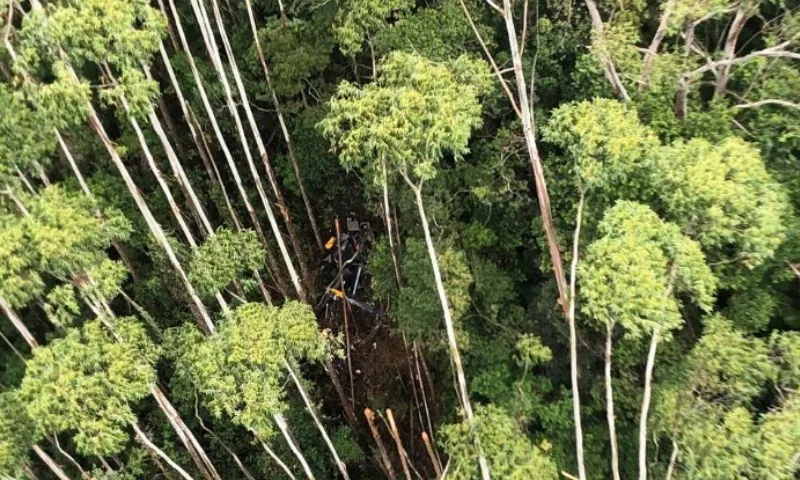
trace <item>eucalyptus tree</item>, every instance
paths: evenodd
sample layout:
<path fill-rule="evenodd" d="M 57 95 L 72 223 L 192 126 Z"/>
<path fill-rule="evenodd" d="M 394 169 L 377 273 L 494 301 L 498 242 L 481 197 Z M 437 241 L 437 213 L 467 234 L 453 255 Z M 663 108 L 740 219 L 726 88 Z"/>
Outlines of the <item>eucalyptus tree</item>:
<path fill-rule="evenodd" d="M 488 68 L 482 63 L 464 56 L 444 65 L 437 65 L 415 54 L 393 53 L 382 62 L 377 81 L 361 88 L 344 81 L 331 101 L 331 112 L 320 125 L 325 135 L 330 139 L 344 167 L 362 169 L 381 182 L 389 181 L 382 173 L 386 169 L 400 175 L 413 192 L 423 230 L 436 288 L 443 312 L 450 356 L 454 365 L 459 399 L 468 423 L 472 425 L 474 420 L 450 307 L 424 205 L 422 190 L 424 183 L 436 176 L 438 164 L 448 151 L 456 157 L 466 152 L 471 131 L 481 124 L 479 98 L 490 91 Z M 489 478 L 489 472 L 485 458 L 480 455 L 482 477 Z"/>

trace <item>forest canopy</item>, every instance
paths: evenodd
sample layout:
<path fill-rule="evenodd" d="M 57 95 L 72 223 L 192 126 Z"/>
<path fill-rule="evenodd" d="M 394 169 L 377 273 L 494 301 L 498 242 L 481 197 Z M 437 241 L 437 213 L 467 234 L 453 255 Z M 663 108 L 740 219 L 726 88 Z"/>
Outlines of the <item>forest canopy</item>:
<path fill-rule="evenodd" d="M 8 0 L 0 8 L 0 478 L 40 480 L 229 479 L 547 480 L 552 479 L 793 480 L 800 470 L 800 5 L 782 0 Z"/>

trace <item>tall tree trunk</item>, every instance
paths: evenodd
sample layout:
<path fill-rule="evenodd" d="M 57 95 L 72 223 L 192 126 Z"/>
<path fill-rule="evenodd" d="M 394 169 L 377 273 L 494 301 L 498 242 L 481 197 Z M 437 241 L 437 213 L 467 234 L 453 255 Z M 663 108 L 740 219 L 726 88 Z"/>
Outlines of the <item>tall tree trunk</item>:
<path fill-rule="evenodd" d="M 241 197 L 253 225 L 266 250 L 269 250 L 269 244 L 266 239 L 262 226 L 249 199 L 248 193 L 245 189 L 237 167 L 227 143 L 217 121 L 216 116 L 208 98 L 203 82 L 188 44 L 179 16 L 175 14 L 174 18 L 177 31 L 188 60 L 199 93 L 218 142 L 228 164 Z M 281 274 L 279 269 L 273 268 L 271 272 L 283 292 L 283 283 Z M 160 49 L 163 61 L 169 65 L 169 60 L 162 43 Z M 177 11 L 173 0 L 168 1 L 173 12 Z M 248 146 L 243 144 L 245 151 L 249 155 Z M 173 79 L 174 74 L 170 74 Z M 173 80 L 174 84 L 178 82 Z M 248 162 L 252 165 L 252 161 Z"/>
<path fill-rule="evenodd" d="M 89 123 L 91 127 L 97 134 L 111 157 L 112 161 L 119 171 L 136 204 L 143 216 L 151 232 L 167 254 L 168 259 L 187 291 L 197 317 L 200 328 L 206 332 L 213 333 L 215 329 L 207 310 L 188 278 L 161 227 L 155 219 L 115 148 L 96 113 L 92 105 L 87 105 L 89 112 Z"/>
<path fill-rule="evenodd" d="M 570 273 L 569 296 L 569 305 L 567 318 L 569 329 L 571 382 L 573 403 L 573 412 L 576 446 L 576 455 L 580 480 L 586 480 L 584 458 L 582 426 L 580 408 L 580 397 L 578 375 L 577 337 L 575 320 L 577 267 L 579 260 L 579 247 L 583 208 L 585 197 L 585 191 L 581 190 L 576 219 L 576 225 L 573 240 L 573 247 Z"/>
<path fill-rule="evenodd" d="M 674 472 L 677 460 L 679 453 L 679 448 L 677 443 L 674 439 L 672 442 L 673 449 L 670 457 L 670 461 L 668 467 L 668 469 L 665 476 L 665 480 L 671 480 L 672 476 Z"/>
<path fill-rule="evenodd" d="M 315 477 L 308 463 L 290 431 L 287 423 L 282 413 L 273 414 L 273 418 L 278 426 L 290 448 L 300 463 L 306 475 L 309 480 L 315 480 Z"/>
<path fill-rule="evenodd" d="M 688 105 L 689 83 L 689 79 L 682 75 L 678 78 L 677 86 L 677 90 L 675 98 L 675 107 L 674 107 L 676 118 L 682 120 L 686 117 Z M 684 28 L 684 53 L 683 51 L 684 64 L 690 55 L 695 36 L 695 22 L 690 18 L 686 18 Z"/>
<path fill-rule="evenodd" d="M 665 4 L 660 19 L 659 24 L 651 42 L 645 54 L 642 71 L 640 78 L 639 89 L 645 89 L 649 82 L 652 71 L 654 61 L 664 37 L 668 26 L 670 17 L 674 6 L 675 0 L 668 0 Z"/>
<path fill-rule="evenodd" d="M 715 97 L 719 97 L 725 93 L 729 77 L 732 64 L 729 62 L 734 58 L 736 51 L 736 45 L 739 37 L 745 24 L 749 18 L 743 8 L 738 8 L 729 28 L 724 47 L 722 60 L 728 61 L 721 66 L 721 67 L 715 87 Z"/>
<path fill-rule="evenodd" d="M 264 441 L 259 438 L 259 442 L 262 446 L 262 447 L 268 454 L 279 466 L 287 475 L 291 480 L 295 480 L 296 478 L 289 467 L 286 464 Z"/>
<path fill-rule="evenodd" d="M 203 475 L 210 480 L 221 480 L 220 476 L 204 449 L 162 390 L 158 386 L 152 385 L 150 390 L 159 407 L 165 415 L 176 433 L 189 452 L 195 464 Z"/>
<path fill-rule="evenodd" d="M 639 480 L 647 480 L 647 426 L 648 416 L 651 398 L 652 382 L 652 377 L 657 347 L 660 340 L 661 325 L 655 325 L 653 331 L 646 364 L 644 389 L 639 424 L 639 450 L 638 454 L 639 472 Z M 667 287 L 664 293 L 664 298 L 669 297 L 672 293 L 677 272 L 677 266 L 675 262 L 671 263 Z"/>
<path fill-rule="evenodd" d="M 323 245 L 311 204 L 308 195 L 307 195 L 298 160 L 295 154 L 293 143 L 285 121 L 280 103 L 271 82 L 271 77 L 260 40 L 258 36 L 258 31 L 253 11 L 250 0 L 245 0 L 245 3 L 258 55 L 276 111 L 281 130 L 287 145 L 287 149 L 294 171 L 299 188 L 306 210 L 312 230 L 319 248 L 323 250 Z"/>
<path fill-rule="evenodd" d="M 660 326 L 657 325 L 653 331 L 649 348 L 646 366 L 644 391 L 640 415 L 639 428 L 639 449 L 638 453 L 639 473 L 638 480 L 647 480 L 647 423 L 651 397 L 652 375 L 657 347 L 660 337 Z"/>
<path fill-rule="evenodd" d="M 284 364 L 301 396 L 307 409 L 312 417 L 326 444 L 334 458 L 337 467 L 345 480 L 349 480 L 349 476 L 345 464 L 340 458 L 330 438 L 315 411 L 314 407 L 293 368 L 288 361 L 284 359 Z"/>
<path fill-rule="evenodd" d="M 5 316 L 10 320 L 12 324 L 32 350 L 38 347 L 39 345 L 32 333 L 22 321 L 17 314 L 4 298 L 0 297 L 0 310 L 2 310 Z"/>
<path fill-rule="evenodd" d="M 535 135 L 532 126 L 532 111 L 529 101 L 522 61 L 518 48 L 516 31 L 511 8 L 510 0 L 504 0 L 505 21 L 517 86 L 523 131 L 534 177 L 539 208 L 546 236 L 559 295 L 559 302 L 565 315 L 567 314 L 567 289 L 558 241 L 553 223 L 549 197 L 540 156 L 537 148 Z"/>
<path fill-rule="evenodd" d="M 401 285 L 401 277 L 397 252 L 392 232 L 392 220 L 390 212 L 390 207 L 388 191 L 388 174 L 386 165 L 384 161 L 382 168 L 384 179 L 382 187 L 384 212 L 387 228 L 390 249 L 397 286 L 399 289 Z"/>
<path fill-rule="evenodd" d="M 625 102 L 630 101 L 630 97 L 626 89 L 619 76 L 610 54 L 606 50 L 607 46 L 604 43 L 604 25 L 595 1 L 593 0 L 584 0 L 589 11 L 595 36 L 602 44 L 602 50 L 599 54 L 599 59 L 605 75 L 618 99 Z M 509 0 L 504 0 L 504 3 L 509 3 Z M 510 17 L 505 21 L 509 22 Z"/>
<path fill-rule="evenodd" d="M 414 185 L 403 172 L 404 178 L 411 188 L 414 194 L 423 229 L 429 257 L 434 276 L 435 285 L 443 312 L 450 356 L 455 370 L 459 396 L 464 410 L 467 423 L 474 436 L 474 440 L 479 451 L 479 463 L 482 480 L 490 479 L 489 467 L 475 431 L 475 422 L 474 413 L 468 395 L 468 390 L 459 350 L 457 344 L 455 329 L 446 292 L 441 275 L 441 271 L 432 238 L 425 209 L 420 185 Z"/>
<path fill-rule="evenodd" d="M 157 165 L 153 157 L 140 126 L 135 118 L 131 113 L 127 100 L 123 97 L 121 99 L 125 110 L 133 127 L 149 167 L 156 178 L 159 185 L 176 220 L 192 250 L 196 251 L 198 247 L 190 228 L 186 223 L 180 208 L 174 199 L 161 171 Z M 220 292 L 216 291 L 214 295 L 222 310 L 227 314 L 230 310 L 228 304 Z M 106 73 L 113 82 L 114 80 L 109 69 Z M 151 108 L 149 113 L 154 113 Z"/>
<path fill-rule="evenodd" d="M 46 465 L 55 475 L 59 480 L 71 480 L 69 476 L 65 473 L 62 467 L 54 460 L 42 449 L 38 445 L 34 444 L 32 448 L 36 454 Z"/>
<path fill-rule="evenodd" d="M 252 157 L 242 122 L 236 106 L 224 67 L 221 61 L 213 31 L 205 11 L 204 5 L 197 0 L 191 0 L 191 4 L 205 40 L 205 44 L 222 85 L 229 111 L 233 117 L 251 174 L 255 182 L 258 193 L 268 217 L 276 241 L 281 252 L 295 290 L 302 301 L 306 302 L 306 295 L 299 277 L 289 254 L 265 191 L 263 184 Z M 243 90 L 237 69 L 222 26 L 221 18 L 217 18 L 220 32 L 229 55 L 229 62 L 249 121 L 252 115 L 246 94 Z M 287 223 L 295 251 L 301 264 L 301 270 L 305 276 L 303 255 L 296 237 L 293 233 L 291 226 Z M 259 135 L 252 119 L 250 127 L 254 130 L 256 142 L 266 166 L 268 166 L 268 159 Z M 278 197 L 279 206 L 284 218 L 288 223 L 288 212 L 281 201 L 283 197 Z M 219 17 L 217 4 L 213 3 L 215 14 Z M 269 167 L 268 172 L 270 180 L 274 180 Z"/>
<path fill-rule="evenodd" d="M 611 463 L 613 480 L 621 480 L 619 469 L 618 447 L 615 423 L 615 411 L 613 398 L 612 375 L 612 337 L 614 326 L 613 322 L 606 325 L 607 330 L 605 346 L 605 390 L 607 417 L 610 441 L 611 453 Z"/>
<path fill-rule="evenodd" d="M 153 452 L 159 457 L 169 464 L 184 480 L 195 480 L 170 457 L 165 452 L 155 445 L 149 437 L 134 423 L 132 426 L 139 441 L 147 448 Z"/>

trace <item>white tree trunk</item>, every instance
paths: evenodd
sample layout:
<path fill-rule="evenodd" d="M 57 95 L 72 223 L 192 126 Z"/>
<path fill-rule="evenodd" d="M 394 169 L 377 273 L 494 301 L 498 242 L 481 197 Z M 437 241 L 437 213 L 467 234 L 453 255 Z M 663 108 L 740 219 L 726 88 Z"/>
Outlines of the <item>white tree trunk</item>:
<path fill-rule="evenodd" d="M 155 445 L 143 431 L 135 424 L 131 424 L 139 440 L 145 447 L 149 449 L 166 462 L 185 480 L 195 480 L 170 457 L 165 452 Z"/>
<path fill-rule="evenodd" d="M 607 325 L 607 331 L 605 347 L 605 389 L 607 418 L 609 433 L 612 459 L 611 460 L 612 472 L 613 480 L 621 480 L 619 470 L 618 447 L 615 423 L 615 411 L 613 398 L 612 375 L 612 336 L 614 325 L 612 322 Z"/>
<path fill-rule="evenodd" d="M 192 7 L 201 29 L 209 55 L 216 70 L 225 95 L 228 108 L 234 120 L 251 174 L 255 182 L 260 199 L 267 214 L 269 222 L 285 263 L 295 290 L 302 301 L 306 301 L 306 296 L 299 277 L 296 271 L 284 241 L 271 206 L 264 189 L 262 181 L 251 155 L 243 125 L 236 106 L 224 67 L 222 64 L 212 30 L 204 11 L 204 6 L 197 0 L 191 0 Z M 247 104 L 246 97 L 242 97 L 242 102 Z M 257 142 L 260 142 L 260 136 L 257 136 Z M 237 72 L 234 69 L 234 78 Z"/>
<path fill-rule="evenodd" d="M 398 258 L 392 230 L 392 220 L 390 212 L 390 207 L 388 191 L 388 174 L 385 162 L 382 165 L 384 180 L 382 186 L 384 212 L 387 228 L 390 249 L 397 286 L 399 289 L 401 285 L 401 277 Z"/>
<path fill-rule="evenodd" d="M 570 273 L 569 296 L 569 305 L 567 318 L 569 329 L 570 355 L 570 365 L 574 423 L 579 480 L 586 480 L 585 464 L 584 459 L 582 426 L 580 408 L 580 398 L 578 376 L 577 337 L 575 321 L 577 268 L 579 260 L 579 247 L 583 208 L 585 197 L 585 192 L 581 191 L 576 218 L 576 225 L 573 240 L 573 247 Z"/>
<path fill-rule="evenodd" d="M 299 164 L 294 151 L 293 143 L 284 118 L 281 106 L 271 83 L 271 76 L 265 58 L 259 37 L 254 15 L 250 0 L 245 0 L 245 3 L 256 48 L 259 58 L 275 108 L 281 130 L 287 144 L 287 148 L 299 188 L 316 241 L 321 251 L 323 247 L 322 239 L 320 235 L 308 195 L 307 195 Z"/>
<path fill-rule="evenodd" d="M 299 447 L 295 442 L 292 436 L 285 418 L 281 412 L 273 415 L 275 421 L 282 433 L 288 445 L 300 463 L 306 475 L 309 480 L 315 480 L 315 477 L 308 463 Z"/>
<path fill-rule="evenodd" d="M 284 364 L 300 394 L 306 407 L 313 419 L 325 442 L 333 456 L 337 467 L 345 480 L 349 480 L 349 476 L 345 464 L 340 458 L 330 438 L 315 411 L 314 407 L 293 368 L 288 361 L 284 359 Z"/>
<path fill-rule="evenodd" d="M 268 454 L 281 468 L 287 475 L 291 480 L 296 480 L 296 478 L 292 472 L 286 464 L 263 440 L 259 439 L 259 441 L 263 448 Z"/>
<path fill-rule="evenodd" d="M 0 311 L 1 309 L 6 317 L 10 320 L 12 324 L 32 350 L 38 347 L 39 345 L 32 333 L 22 321 L 17 314 L 4 298 L 0 297 Z"/>
<path fill-rule="evenodd" d="M 32 448 L 36 454 L 59 479 L 60 480 L 71 480 L 69 476 L 64 472 L 63 468 L 44 451 L 38 445 L 34 444 Z"/>
<path fill-rule="evenodd" d="M 213 108 L 209 100 L 199 72 L 185 36 L 179 15 L 175 15 L 174 20 L 182 45 L 187 56 L 192 73 L 208 117 L 211 122 L 215 135 L 233 176 L 238 190 L 250 218 L 259 237 L 264 245 L 265 249 L 269 248 L 262 226 L 249 199 L 249 195 L 245 189 L 235 161 L 217 121 Z M 160 49 L 162 57 L 165 63 L 170 63 L 162 44 Z M 280 272 L 274 268 L 272 273 L 280 285 Z M 168 1 L 173 12 L 177 11 L 173 0 Z M 246 144 L 244 146 L 245 152 L 249 151 Z"/>
<path fill-rule="evenodd" d="M 504 0 L 505 21 L 519 98 L 519 107 L 524 136 L 534 177 L 539 208 L 547 240 L 555 278 L 559 293 L 559 302 L 565 315 L 567 311 L 567 288 L 558 241 L 553 223 L 549 196 L 540 155 L 537 146 L 532 124 L 532 111 L 529 101 L 522 61 L 519 51 L 510 0 Z"/>
<path fill-rule="evenodd" d="M 648 354 L 645 373 L 644 393 L 642 403 L 639 425 L 639 449 L 638 453 L 639 473 L 638 480 L 647 480 L 647 423 L 651 397 L 652 375 L 657 347 L 660 337 L 660 326 L 656 326 L 653 331 Z"/>
<path fill-rule="evenodd" d="M 468 390 L 459 350 L 457 344 L 456 334 L 447 296 L 443 281 L 424 206 L 421 188 L 412 184 L 407 177 L 405 179 L 413 191 L 421 220 L 428 252 L 434 276 L 435 286 L 443 311 L 450 356 L 455 370 L 459 395 L 468 425 L 475 434 L 475 422 L 474 413 L 468 395 Z M 490 480 L 489 467 L 477 436 L 475 435 L 475 440 L 479 453 L 479 463 L 482 480 Z"/>

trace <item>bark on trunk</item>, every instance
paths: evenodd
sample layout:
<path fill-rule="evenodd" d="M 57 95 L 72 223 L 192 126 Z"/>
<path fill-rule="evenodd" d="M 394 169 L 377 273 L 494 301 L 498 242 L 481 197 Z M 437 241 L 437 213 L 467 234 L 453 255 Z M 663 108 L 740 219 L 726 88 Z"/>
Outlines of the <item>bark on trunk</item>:
<path fill-rule="evenodd" d="M 214 110 L 210 103 L 203 83 L 187 41 L 179 16 L 175 15 L 174 19 L 177 31 L 191 68 L 194 80 L 218 142 L 228 164 L 241 197 L 253 225 L 266 250 L 270 249 L 266 238 L 262 226 L 249 199 L 231 152 L 219 126 Z M 273 275 L 283 291 L 283 281 L 277 265 L 271 265 Z M 161 45 L 161 54 L 165 63 L 170 63 L 162 44 Z M 176 12 L 174 0 L 169 0 L 170 8 Z M 245 143 L 245 151 L 249 152 Z"/>
<path fill-rule="evenodd" d="M 276 111 L 281 130 L 287 145 L 287 149 L 294 171 L 314 236 L 320 250 L 324 250 L 322 241 L 308 195 L 307 195 L 300 167 L 295 154 L 292 140 L 285 121 L 280 103 L 274 90 L 271 83 L 271 76 L 265 58 L 259 37 L 254 15 L 250 0 L 245 0 L 245 3 L 258 55 Z"/>
<path fill-rule="evenodd" d="M 406 177 L 406 179 L 414 194 L 424 233 L 428 253 L 434 276 L 435 285 L 443 312 L 448 342 L 449 351 L 455 370 L 459 394 L 466 419 L 471 431 L 475 433 L 475 422 L 474 413 L 468 395 L 468 390 L 460 353 L 457 345 L 456 334 L 447 296 L 430 230 L 420 187 L 415 185 Z M 482 479 L 486 480 L 490 478 L 488 463 L 484 455 L 477 436 L 474 439 L 479 451 L 479 463 Z"/>
<path fill-rule="evenodd" d="M 38 347 L 39 345 L 32 333 L 22 321 L 17 314 L 4 298 L 0 297 L 0 310 L 3 310 L 4 315 L 8 317 L 12 324 L 32 350 Z"/>
<path fill-rule="evenodd" d="M 380 456 L 383 469 L 387 476 L 391 480 L 396 480 L 396 476 L 389 456 L 376 425 L 374 421 L 374 412 L 367 407 L 364 412 L 368 424 Z"/>
<path fill-rule="evenodd" d="M 657 29 L 651 42 L 645 54 L 642 72 L 640 77 L 639 90 L 645 89 L 648 85 L 652 71 L 654 61 L 664 37 L 668 26 L 675 0 L 668 0 L 665 4 Z"/>
<path fill-rule="evenodd" d="M 291 480 L 296 480 L 296 478 L 292 472 L 286 464 L 264 441 L 259 439 L 259 441 L 263 448 L 268 454 L 281 468 L 287 475 Z"/>
<path fill-rule="evenodd" d="M 289 430 L 288 425 L 283 414 L 278 413 L 273 415 L 273 418 L 281 431 L 288 445 L 300 463 L 306 475 L 309 480 L 315 480 L 315 476 L 311 470 L 309 465 L 303 454 Z"/>
<path fill-rule="evenodd" d="M 657 347 L 660 337 L 660 326 L 656 326 L 653 331 L 648 354 L 645 373 L 645 383 L 639 425 L 639 450 L 638 454 L 639 472 L 638 480 L 647 480 L 647 422 L 650 404 L 651 396 L 652 375 Z"/>
<path fill-rule="evenodd" d="M 618 99 L 626 102 L 630 101 L 630 97 L 626 89 L 619 76 L 613 61 L 605 50 L 605 45 L 603 45 L 603 49 L 599 54 L 599 59 L 604 71 L 604 73 Z M 596 36 L 602 43 L 604 40 L 604 25 L 595 1 L 593 0 L 585 0 L 592 22 L 593 29 Z M 504 3 L 508 3 L 508 0 L 504 0 Z"/>
<path fill-rule="evenodd" d="M 392 221 L 390 212 L 390 208 L 388 192 L 388 175 L 387 168 L 384 161 L 382 166 L 384 181 L 382 187 L 384 212 L 387 228 L 390 249 L 397 287 L 400 288 L 401 284 L 401 277 L 397 252 L 397 247 L 394 241 L 392 231 Z"/>
<path fill-rule="evenodd" d="M 569 327 L 570 355 L 570 366 L 573 407 L 573 415 L 576 444 L 576 451 L 579 479 L 586 480 L 584 458 L 582 426 L 580 408 L 580 397 L 578 377 L 577 338 L 575 321 L 577 268 L 579 255 L 579 247 L 583 208 L 585 197 L 585 192 L 581 191 L 576 218 L 576 227 L 574 232 L 572 258 L 570 272 L 568 322 Z"/>
<path fill-rule="evenodd" d="M 145 447 L 149 449 L 166 462 L 185 480 L 195 480 L 170 457 L 165 452 L 155 445 L 152 441 L 136 424 L 131 424 L 139 440 Z"/>
<path fill-rule="evenodd" d="M 612 337 L 614 325 L 612 322 L 607 325 L 607 330 L 605 348 L 605 390 L 607 417 L 610 441 L 612 474 L 613 480 L 621 480 L 619 469 L 618 448 L 615 424 L 615 411 L 613 398 L 612 375 Z"/>
<path fill-rule="evenodd" d="M 111 157 L 113 162 L 119 171 L 136 204 L 143 216 L 151 232 L 162 247 L 166 251 L 169 262 L 178 275 L 187 291 L 195 311 L 200 328 L 206 332 L 213 333 L 215 329 L 206 308 L 188 279 L 162 229 L 153 216 L 143 197 L 133 181 L 127 169 L 124 165 L 112 142 L 108 136 L 93 107 L 88 104 L 89 114 L 89 123 L 91 127 L 97 134 Z"/>
<path fill-rule="evenodd" d="M 316 413 L 313 405 L 293 368 L 288 361 L 284 360 L 284 364 L 301 396 L 306 407 L 312 417 L 326 444 L 334 458 L 337 467 L 345 480 L 349 480 L 349 476 L 345 464 L 340 458 L 330 438 Z"/>
<path fill-rule="evenodd" d="M 667 471 L 665 476 L 665 480 L 671 480 L 676 464 L 679 452 L 679 448 L 677 443 L 674 439 L 672 442 L 673 448 L 671 455 L 670 460 Z"/>
<path fill-rule="evenodd" d="M 733 59 L 735 55 L 737 42 L 743 28 L 748 19 L 748 17 L 744 9 L 741 8 L 736 11 L 727 35 L 723 51 L 723 56 L 722 60 L 729 61 Z M 725 93 L 730 73 L 731 63 L 724 63 L 721 68 L 715 87 L 715 98 Z"/>
<path fill-rule="evenodd" d="M 510 0 L 504 0 L 505 21 L 510 47 L 518 93 L 520 110 L 524 136 L 534 177 L 539 208 L 546 236 L 559 295 L 559 302 L 566 317 L 567 312 L 567 288 L 559 246 L 552 218 L 549 196 L 544 175 L 543 168 L 531 122 L 531 111 L 521 57 L 519 55 L 516 30 L 513 21 Z"/>
<path fill-rule="evenodd" d="M 204 449 L 162 390 L 157 386 L 153 385 L 150 390 L 153 397 L 182 442 L 187 448 L 188 451 L 199 471 L 209 480 L 221 480 L 220 476 Z"/>
<path fill-rule="evenodd" d="M 38 445 L 34 444 L 32 448 L 36 454 L 56 476 L 61 480 L 71 480 L 69 476 L 65 473 L 62 467 L 54 460 L 42 449 Z"/>

